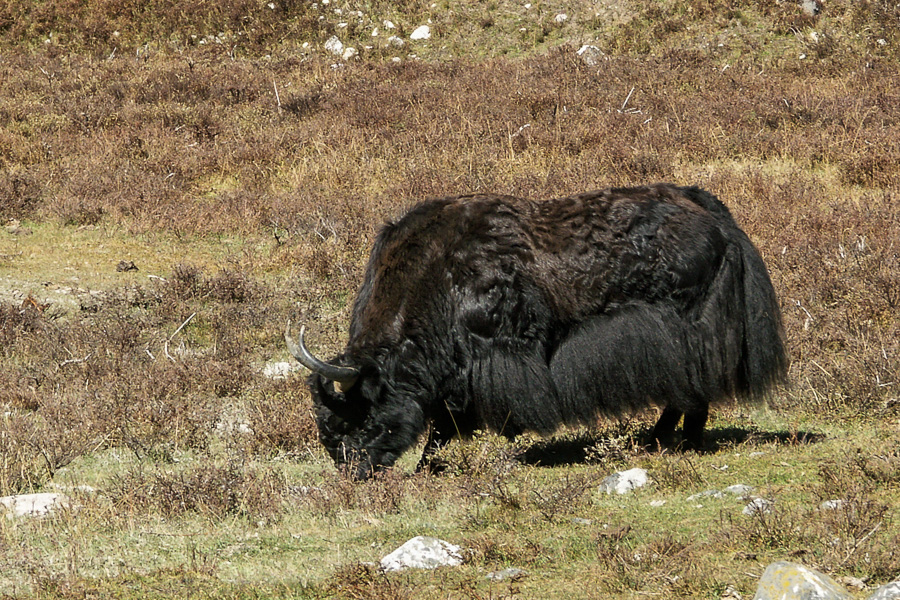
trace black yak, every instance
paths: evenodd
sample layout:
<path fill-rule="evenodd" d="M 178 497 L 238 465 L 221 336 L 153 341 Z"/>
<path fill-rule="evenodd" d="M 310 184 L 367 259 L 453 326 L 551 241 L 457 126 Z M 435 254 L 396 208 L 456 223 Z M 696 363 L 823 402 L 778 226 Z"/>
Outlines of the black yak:
<path fill-rule="evenodd" d="M 382 229 L 377 238 L 353 308 L 346 350 L 327 363 L 315 357 L 304 347 L 303 329 L 295 342 L 289 324 L 284 335 L 291 353 L 314 373 L 309 378 L 321 441 L 341 468 L 352 464 L 359 479 L 392 464 L 431 427 L 421 467 L 433 451 L 451 438 L 485 428 L 511 437 L 526 431 L 550 433 L 563 424 L 593 423 L 599 415 L 618 415 L 656 405 L 665 407 L 652 435 L 661 446 L 672 445 L 676 426 L 684 414 L 682 446 L 700 449 L 710 404 L 728 397 L 757 399 L 786 377 L 787 362 L 778 302 L 762 258 L 719 199 L 700 188 L 658 184 L 641 187 L 608 189 L 540 202 L 502 195 L 476 194 L 425 201 Z"/>

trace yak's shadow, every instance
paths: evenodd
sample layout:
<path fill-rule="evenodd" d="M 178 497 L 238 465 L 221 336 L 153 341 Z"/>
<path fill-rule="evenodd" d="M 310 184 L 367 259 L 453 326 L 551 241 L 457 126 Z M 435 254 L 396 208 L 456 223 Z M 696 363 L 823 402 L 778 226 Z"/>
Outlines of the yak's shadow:
<path fill-rule="evenodd" d="M 519 461 L 525 464 L 549 467 L 573 464 L 583 464 L 593 457 L 601 457 L 610 437 L 602 432 L 587 431 L 539 441 L 526 448 L 518 457 Z M 754 446 L 776 443 L 791 446 L 817 443 L 825 439 L 825 434 L 805 431 L 765 431 L 735 427 L 725 427 L 705 430 L 705 443 L 701 454 L 714 454 L 741 444 L 746 444 Z M 651 427 L 647 426 L 627 436 L 617 438 L 618 447 L 644 449 L 648 452 L 652 451 Z"/>

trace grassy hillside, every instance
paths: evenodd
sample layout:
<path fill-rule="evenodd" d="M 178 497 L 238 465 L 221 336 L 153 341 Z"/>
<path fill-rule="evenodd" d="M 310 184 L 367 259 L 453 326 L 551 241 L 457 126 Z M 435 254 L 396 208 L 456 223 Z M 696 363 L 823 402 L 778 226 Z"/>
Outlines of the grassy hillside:
<path fill-rule="evenodd" d="M 722 597 L 729 587 L 748 597 L 767 562 L 785 558 L 877 586 L 900 575 L 898 488 L 900 484 L 900 207 L 900 9 L 887 2 L 830 0 L 815 18 L 788 1 L 483 2 L 167 2 L 12 0 L 0 3 L 0 222 L 0 495 L 64 489 L 79 507 L 42 520 L 0 520 L 0 593 L 10 597 L 381 598 Z M 319 447 L 302 376 L 276 381 L 261 375 L 266 362 L 288 360 L 280 330 L 295 310 L 310 324 L 312 345 L 323 354 L 338 350 L 377 226 L 425 197 L 486 190 L 544 198 L 590 189 L 660 180 L 701 185 L 720 196 L 764 254 L 782 304 L 792 361 L 790 386 L 762 407 L 719 406 L 710 422 L 710 453 L 647 455 L 637 444 L 655 420 L 652 414 L 511 444 L 487 435 L 450 448 L 451 474 L 439 477 L 412 474 L 414 455 L 379 480 L 355 485 L 339 477 Z M 438 536 L 468 548 L 468 562 L 454 571 L 384 575 L 366 566 L 418 533 Z M 608 497 L 595 486 L 610 471 L 637 466 L 647 468 L 656 483 L 633 497 Z M 686 500 L 693 494 L 740 483 L 775 501 L 774 513 L 747 517 L 737 499 Z M 496 584 L 484 576 L 508 566 L 525 568 L 527 577 Z M 359 54 L 345 59 L 324 49 L 332 35 Z M 590 64 L 577 51 L 587 43 L 603 52 Z M 419 25 L 430 25 L 429 40 L 408 39 Z M 836 512 L 816 509 L 829 499 L 845 500 Z"/>

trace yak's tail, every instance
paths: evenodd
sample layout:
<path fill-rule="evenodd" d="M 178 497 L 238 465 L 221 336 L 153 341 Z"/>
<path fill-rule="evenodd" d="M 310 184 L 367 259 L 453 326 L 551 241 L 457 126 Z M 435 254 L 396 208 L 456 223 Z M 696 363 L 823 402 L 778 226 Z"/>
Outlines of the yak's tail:
<path fill-rule="evenodd" d="M 735 235 L 739 242 L 743 276 L 744 324 L 742 358 L 735 377 L 736 395 L 752 398 L 761 398 L 775 385 L 786 382 L 789 360 L 784 339 L 784 333 L 779 304 L 763 259 L 746 234 L 736 228 Z"/>
<path fill-rule="evenodd" d="M 762 398 L 774 385 L 786 382 L 789 361 L 784 340 L 784 333 L 779 304 L 765 264 L 757 249 L 747 235 L 736 224 L 726 206 L 713 195 L 697 187 L 681 188 L 691 200 L 717 216 L 722 226 L 729 233 L 728 238 L 734 242 L 734 250 L 726 255 L 725 270 L 730 270 L 738 279 L 732 282 L 732 290 L 719 290 L 720 303 L 731 304 L 738 310 L 741 331 L 737 331 L 741 347 L 733 373 L 730 392 L 739 397 L 750 399 Z M 726 299 L 730 291 L 736 295 Z"/>

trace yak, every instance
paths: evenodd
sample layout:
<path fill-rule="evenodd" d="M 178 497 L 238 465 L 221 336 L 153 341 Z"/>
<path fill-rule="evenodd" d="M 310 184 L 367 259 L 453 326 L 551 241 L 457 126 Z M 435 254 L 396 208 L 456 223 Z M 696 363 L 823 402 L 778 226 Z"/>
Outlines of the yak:
<path fill-rule="evenodd" d="M 547 435 L 563 425 L 590 424 L 600 416 L 617 416 L 657 405 L 663 409 L 651 437 L 663 448 L 675 444 L 675 430 L 683 414 L 681 448 L 701 449 L 710 404 L 732 397 L 744 402 L 760 398 L 786 379 L 788 362 L 778 301 L 762 257 L 723 203 L 705 189 L 664 184 L 604 189 L 540 202 L 505 195 L 475 194 L 426 200 L 379 231 L 353 307 L 346 350 L 327 362 L 313 355 L 288 321 L 284 336 L 291 355 L 313 372 L 309 379 L 320 440 L 339 467 L 361 480 L 391 465 L 431 427 L 419 468 L 429 464 L 435 450 L 453 438 L 486 429 L 511 437 L 530 431 Z"/>

